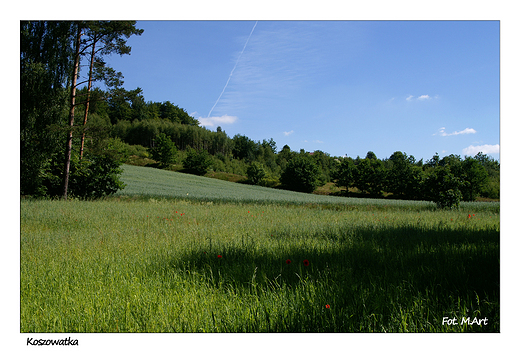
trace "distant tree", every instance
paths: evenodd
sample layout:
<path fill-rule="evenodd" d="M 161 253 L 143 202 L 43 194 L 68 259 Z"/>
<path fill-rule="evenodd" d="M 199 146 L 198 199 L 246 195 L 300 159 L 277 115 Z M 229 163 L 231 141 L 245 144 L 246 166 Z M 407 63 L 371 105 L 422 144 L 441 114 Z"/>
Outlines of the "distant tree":
<path fill-rule="evenodd" d="M 335 181 L 335 185 L 338 187 L 345 187 L 348 193 L 348 189 L 354 185 L 354 172 L 355 166 L 352 158 L 348 157 L 342 158 L 337 167 L 333 172 L 332 177 Z"/>
<path fill-rule="evenodd" d="M 277 171 L 279 168 L 277 164 L 276 147 L 276 142 L 272 138 L 268 141 L 264 139 L 259 147 L 261 153 L 259 155 L 258 160 L 262 162 L 262 164 L 266 167 L 272 172 Z"/>
<path fill-rule="evenodd" d="M 203 175 L 207 173 L 212 164 L 212 160 L 208 153 L 204 150 L 198 150 L 191 148 L 189 145 L 186 151 L 186 157 L 183 161 L 183 166 L 186 171 L 193 174 L 199 175 Z"/>
<path fill-rule="evenodd" d="M 439 208 L 457 208 L 462 200 L 462 195 L 461 188 L 464 184 L 462 180 L 461 180 L 452 173 L 449 165 L 434 168 L 432 173 L 428 175 L 424 181 L 424 195 L 426 199 L 435 202 Z"/>
<path fill-rule="evenodd" d="M 412 156 L 408 157 L 405 153 L 398 151 L 392 154 L 388 161 L 389 165 L 386 172 L 386 183 L 385 190 L 398 197 L 410 199 L 414 199 L 421 198 L 422 168 L 415 165 L 415 158 Z"/>
<path fill-rule="evenodd" d="M 262 146 L 267 149 L 268 148 L 269 150 L 275 154 L 277 151 L 276 143 L 273 139 L 273 138 L 268 139 L 270 140 L 265 140 L 265 138 L 262 142 Z"/>
<path fill-rule="evenodd" d="M 477 159 L 470 157 L 466 157 L 462 163 L 463 178 L 466 182 L 462 189 L 463 199 L 466 201 L 474 201 L 478 195 L 482 192 L 486 182 L 488 175 L 486 169 L 481 165 Z"/>
<path fill-rule="evenodd" d="M 283 170 L 286 168 L 288 162 L 296 153 L 291 151 L 290 147 L 288 145 L 284 145 L 281 151 L 277 154 L 276 161 L 279 167 Z"/>
<path fill-rule="evenodd" d="M 365 158 L 366 159 L 376 160 L 377 158 L 374 152 L 370 151 L 368 152 L 367 153 L 367 154 Z"/>
<path fill-rule="evenodd" d="M 329 154 L 319 150 L 315 150 L 311 155 L 312 158 L 318 167 L 320 171 L 320 176 L 319 178 L 321 184 L 317 186 L 323 186 L 328 182 L 332 180 L 331 173 L 333 166 L 334 160 Z"/>
<path fill-rule="evenodd" d="M 487 177 L 485 182 L 480 193 L 482 197 L 486 197 L 490 198 L 499 199 L 500 197 L 500 165 L 498 161 L 487 155 L 479 152 L 474 158 L 484 167 L 487 173 Z"/>
<path fill-rule="evenodd" d="M 177 152 L 175 145 L 171 140 L 169 136 L 166 136 L 164 133 L 160 133 L 156 138 L 154 147 L 150 151 L 152 157 L 155 161 L 159 162 L 161 166 L 165 167 L 169 165 L 174 163 Z"/>
<path fill-rule="evenodd" d="M 353 170 L 353 186 L 357 188 L 362 192 L 367 192 L 372 195 L 381 195 L 383 190 L 385 177 L 385 171 L 382 162 L 376 158 L 377 159 L 373 159 L 366 158 L 359 161 L 357 166 Z"/>
<path fill-rule="evenodd" d="M 428 160 L 425 165 L 430 167 L 434 167 L 438 166 L 440 162 L 440 158 L 437 152 L 432 158 L 433 159 Z"/>
<path fill-rule="evenodd" d="M 198 126 L 198 121 L 194 118 L 189 115 L 185 110 L 175 105 L 169 101 L 164 101 L 160 106 L 159 113 L 159 117 L 163 119 L 169 120 L 175 123 L 177 123 L 189 125 Z"/>
<path fill-rule="evenodd" d="M 256 159 L 258 152 L 258 148 L 257 144 L 246 136 L 237 134 L 233 138 L 233 147 L 232 152 L 234 157 L 240 159 L 245 159 L 250 162 Z"/>
<path fill-rule="evenodd" d="M 282 187 L 289 190 L 311 193 L 316 189 L 319 183 L 319 177 L 320 175 L 319 168 L 309 155 L 305 153 L 300 153 L 288 161 L 287 165 L 281 176 Z"/>
<path fill-rule="evenodd" d="M 267 174 L 265 170 L 261 164 L 257 162 L 253 162 L 248 166 L 247 171 L 247 176 L 250 181 L 255 185 L 259 185 L 266 176 Z"/>
<path fill-rule="evenodd" d="M 144 115 L 139 112 L 137 107 L 144 105 L 139 101 L 144 102 L 144 98 L 142 96 L 142 89 L 138 88 L 129 91 L 123 88 L 119 87 L 112 90 L 110 95 L 108 98 L 108 102 L 109 114 L 112 124 L 116 124 L 120 121 L 124 121 L 143 120 Z"/>

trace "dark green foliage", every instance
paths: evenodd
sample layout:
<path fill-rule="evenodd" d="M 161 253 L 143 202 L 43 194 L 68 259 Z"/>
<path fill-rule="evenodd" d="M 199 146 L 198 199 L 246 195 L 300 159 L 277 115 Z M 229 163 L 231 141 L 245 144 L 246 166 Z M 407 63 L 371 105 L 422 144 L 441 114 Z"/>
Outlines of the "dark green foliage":
<path fill-rule="evenodd" d="M 389 159 L 382 161 L 378 160 L 372 152 L 367 153 L 367 158 L 353 160 L 349 158 L 344 158 L 337 164 L 332 175 L 337 187 L 355 187 L 361 192 L 381 196 L 382 192 L 392 193 L 390 197 L 395 198 L 421 200 L 430 200 L 436 202 L 439 207 L 446 208 L 457 207 L 461 200 L 468 201 L 474 201 L 478 195 L 485 197 L 499 198 L 499 164 L 485 155 L 479 153 L 475 158 L 467 157 L 463 160 L 457 155 L 444 156 L 441 160 L 437 154 L 430 160 L 425 163 L 421 160 L 417 163 L 414 157 L 397 151 Z"/>
<path fill-rule="evenodd" d="M 339 164 L 332 175 L 332 178 L 336 180 L 335 184 L 339 187 L 343 187 L 347 188 L 348 193 L 348 188 L 352 187 L 354 183 L 354 170 L 355 166 L 353 160 L 349 157 L 344 157 L 339 163 Z"/>
<path fill-rule="evenodd" d="M 56 127 L 63 123 L 63 119 L 66 113 L 68 92 L 64 88 L 70 79 L 69 72 L 72 64 L 69 56 L 72 52 L 71 40 L 72 26 L 70 22 L 58 21 L 21 21 L 20 26 L 20 154 L 20 180 L 21 194 L 43 196 L 45 190 L 40 177 L 47 162 L 53 154 L 57 152 L 60 139 L 60 131 Z"/>
<path fill-rule="evenodd" d="M 499 162 L 495 160 L 491 157 L 480 152 L 474 157 L 486 170 L 488 176 L 485 181 L 481 191 L 481 196 L 496 199 L 500 198 L 500 166 Z"/>
<path fill-rule="evenodd" d="M 212 164 L 211 156 L 204 150 L 198 150 L 191 148 L 189 145 L 186 152 L 186 157 L 183 161 L 183 166 L 185 170 L 189 173 L 199 175 L 203 175 L 207 173 Z"/>
<path fill-rule="evenodd" d="M 323 186 L 328 182 L 332 180 L 331 175 L 334 164 L 335 163 L 333 159 L 329 154 L 319 150 L 317 150 L 311 153 L 312 159 L 314 160 L 320 171 L 319 182 L 320 180 L 319 186 Z"/>
<path fill-rule="evenodd" d="M 155 140 L 155 145 L 150 151 L 151 155 L 154 160 L 158 162 L 164 167 L 174 163 L 177 152 L 175 145 L 170 138 L 163 133 L 160 133 Z"/>
<path fill-rule="evenodd" d="M 179 123 L 189 125 L 198 126 L 198 121 L 194 118 L 189 115 L 185 110 L 175 105 L 168 101 L 161 103 L 159 110 L 159 117 L 162 119 L 166 119 L 171 121 L 175 123 Z"/>
<path fill-rule="evenodd" d="M 135 146 L 130 145 L 123 142 L 118 138 L 110 138 L 106 140 L 107 148 L 112 151 L 115 157 L 123 163 L 126 163 L 131 155 L 137 155 L 141 157 L 149 157 L 148 153 L 147 153 L 145 148 L 139 145 Z"/>
<path fill-rule="evenodd" d="M 77 154 L 73 154 L 71 160 L 69 187 L 68 195 L 84 199 L 97 198 L 113 194 L 119 190 L 123 189 L 125 185 L 119 178 L 122 171 L 120 161 L 109 154 L 99 155 L 86 154 L 80 161 Z M 62 174 L 63 172 L 61 155 L 55 155 L 52 159 L 48 161 L 40 176 L 43 194 L 52 197 L 60 196 L 62 192 Z"/>
<path fill-rule="evenodd" d="M 245 136 L 241 135 L 235 135 L 233 138 L 233 143 L 234 141 L 232 152 L 234 157 L 240 159 L 245 159 L 251 161 L 255 159 L 259 154 L 258 145 L 254 141 Z"/>
<path fill-rule="evenodd" d="M 366 192 L 371 195 L 378 196 L 382 194 L 385 180 L 385 172 L 381 160 L 366 158 L 359 161 L 353 172 L 353 186 L 357 188 L 362 192 Z"/>
<path fill-rule="evenodd" d="M 135 21 L 22 21 L 20 25 L 21 92 L 21 147 L 21 195 L 56 196 L 60 194 L 66 198 L 68 188 L 75 197 L 90 198 L 111 194 L 123 187 L 117 176 L 122 172 L 118 168 L 121 162 L 111 151 L 100 148 L 111 127 L 109 116 L 110 109 L 104 101 L 107 93 L 97 88 L 90 91 L 92 81 L 101 80 L 109 87 L 121 85 L 121 74 L 106 66 L 101 57 L 110 53 L 127 54 L 131 51 L 123 38 L 135 34 L 141 34 L 142 30 L 135 29 Z M 75 68 L 81 57 L 88 54 L 92 65 L 89 73 L 79 80 Z M 79 145 L 89 151 L 82 160 L 73 151 Z M 83 124 L 73 123 L 81 115 Z M 88 88 L 77 87 L 88 82 Z M 81 82 L 88 75 L 88 80 L 75 84 L 76 80 Z M 83 136 L 78 144 L 78 136 Z M 63 152 L 66 144 L 67 153 Z"/>
<path fill-rule="evenodd" d="M 389 165 L 386 174 L 386 184 L 385 188 L 387 192 L 389 192 L 398 197 L 409 199 L 417 199 L 421 188 L 420 186 L 422 177 L 420 167 L 415 166 L 415 158 L 412 156 L 408 157 L 405 153 L 398 151 L 392 154 L 392 156 L 388 159 Z"/>
<path fill-rule="evenodd" d="M 467 183 L 462 187 L 463 199 L 466 201 L 474 201 L 478 195 L 482 192 L 486 181 L 488 177 L 486 170 L 475 158 L 470 157 L 466 157 L 462 163 L 462 175 L 464 179 Z"/>
<path fill-rule="evenodd" d="M 312 158 L 306 153 L 300 153 L 288 161 L 287 165 L 280 179 L 283 188 L 294 191 L 311 193 L 318 187 L 320 172 L 318 167 Z"/>
<path fill-rule="evenodd" d="M 464 183 L 461 179 L 452 174 L 449 166 L 436 167 L 431 174 L 427 176 L 424 182 L 424 193 L 425 199 L 435 202 L 439 208 L 454 208 L 458 207 L 462 198 L 462 194 L 461 189 Z"/>
<path fill-rule="evenodd" d="M 266 172 L 262 166 L 262 165 L 256 162 L 252 162 L 247 169 L 247 176 L 249 180 L 252 184 L 259 185 L 266 176 Z"/>
<path fill-rule="evenodd" d="M 107 155 L 94 155 L 87 158 L 83 158 L 80 163 L 85 171 L 77 176 L 73 175 L 71 187 L 72 193 L 83 198 L 98 198 L 104 196 L 113 194 L 119 190 L 124 188 L 124 183 L 118 178 L 122 172 L 120 168 L 121 163 Z M 75 182 L 77 183 L 77 187 L 75 187 Z"/>

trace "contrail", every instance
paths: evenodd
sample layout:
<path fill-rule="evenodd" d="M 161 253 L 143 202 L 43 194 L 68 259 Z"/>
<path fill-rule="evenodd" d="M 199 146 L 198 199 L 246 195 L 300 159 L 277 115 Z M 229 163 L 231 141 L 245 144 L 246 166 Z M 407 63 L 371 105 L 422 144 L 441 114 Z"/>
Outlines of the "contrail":
<path fill-rule="evenodd" d="M 209 118 L 213 110 L 218 103 L 219 101 L 226 89 L 234 72 L 241 57 L 256 26 L 258 22 L 259 21 L 256 21 L 249 35 L 241 52 L 240 53 L 234 66 L 223 89 L 215 103 L 211 109 L 207 117 Z"/>

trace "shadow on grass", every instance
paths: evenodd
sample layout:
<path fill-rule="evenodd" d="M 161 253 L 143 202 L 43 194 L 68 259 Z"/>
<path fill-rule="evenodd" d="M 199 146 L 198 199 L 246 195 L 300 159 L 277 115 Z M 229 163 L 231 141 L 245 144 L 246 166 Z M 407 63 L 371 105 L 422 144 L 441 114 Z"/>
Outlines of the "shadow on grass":
<path fill-rule="evenodd" d="M 424 229 L 417 225 L 382 229 L 358 228 L 323 230 L 314 234 L 297 234 L 282 231 L 266 236 L 264 242 L 274 242 L 268 246 L 249 240 L 226 244 L 204 244 L 180 258 L 165 258 L 152 266 L 155 272 L 165 274 L 173 268 L 198 273 L 211 287 L 232 289 L 237 293 L 252 293 L 260 287 L 265 295 L 283 290 L 304 292 L 306 286 L 313 286 L 316 296 L 342 310 L 337 313 L 345 319 L 334 322 L 334 327 L 320 327 L 316 332 L 389 331 L 403 318 L 403 312 L 410 314 L 415 327 L 410 327 L 410 331 L 437 332 L 447 329 L 441 325 L 442 317 L 470 317 L 489 318 L 489 326 L 464 326 L 464 332 L 499 332 L 499 231 L 491 228 L 482 230 Z M 317 317 L 302 312 L 296 323 L 284 326 L 284 330 L 294 332 L 311 331 Z M 451 327 L 452 331 L 461 332 L 462 328 Z"/>

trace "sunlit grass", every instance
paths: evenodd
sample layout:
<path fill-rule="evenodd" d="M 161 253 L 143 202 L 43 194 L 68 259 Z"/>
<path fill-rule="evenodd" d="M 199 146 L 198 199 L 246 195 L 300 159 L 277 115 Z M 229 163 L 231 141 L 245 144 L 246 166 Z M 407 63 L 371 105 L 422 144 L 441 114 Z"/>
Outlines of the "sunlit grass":
<path fill-rule="evenodd" d="M 380 207 L 318 204 L 212 202 L 207 199 L 137 198 L 115 198 L 100 201 L 21 201 L 21 285 L 21 332 L 499 332 L 499 215 L 495 204 L 456 211 L 439 211 L 418 205 L 415 211 L 397 206 Z M 453 326 L 441 325 L 444 316 L 489 318 L 486 326 L 467 325 Z"/>

